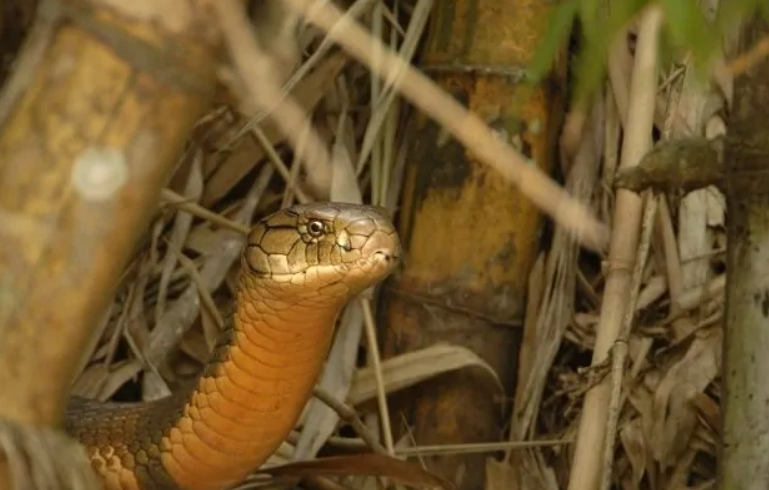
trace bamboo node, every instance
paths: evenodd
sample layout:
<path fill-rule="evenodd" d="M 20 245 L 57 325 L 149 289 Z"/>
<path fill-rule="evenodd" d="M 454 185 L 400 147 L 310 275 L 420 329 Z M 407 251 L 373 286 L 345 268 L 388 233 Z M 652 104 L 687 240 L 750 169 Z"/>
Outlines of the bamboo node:
<path fill-rule="evenodd" d="M 632 271 L 634 264 L 634 260 L 610 259 L 606 259 L 601 262 L 602 273 L 607 274 L 613 272 L 628 272 Z"/>

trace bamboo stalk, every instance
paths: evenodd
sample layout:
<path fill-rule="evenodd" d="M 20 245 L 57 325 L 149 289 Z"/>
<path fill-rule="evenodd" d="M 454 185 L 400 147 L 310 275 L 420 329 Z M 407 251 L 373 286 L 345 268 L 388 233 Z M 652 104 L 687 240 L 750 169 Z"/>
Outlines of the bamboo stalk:
<path fill-rule="evenodd" d="M 617 192 L 610 247 L 607 263 L 607 277 L 592 363 L 593 367 L 606 361 L 610 350 L 620 332 L 631 289 L 632 271 L 638 246 L 643 200 L 639 194 L 619 188 Z M 643 12 L 639 24 L 638 42 L 629 95 L 627 121 L 620 168 L 628 168 L 636 165 L 651 146 L 651 140 L 657 82 L 657 55 L 658 33 L 663 18 L 661 8 L 653 6 Z M 568 490 L 592 490 L 600 486 L 606 426 L 611 398 L 610 378 L 605 378 L 586 393 L 571 470 Z"/>
<path fill-rule="evenodd" d="M 39 16 L 0 99 L 0 262 L 0 383 L 4 403 L 0 404 L 0 445 L 9 458 L 0 460 L 0 488 L 10 488 L 8 467 L 20 489 L 31 474 L 39 488 L 72 488 L 71 475 L 84 468 L 83 459 L 53 443 L 41 443 L 60 427 L 71 383 L 83 354 L 110 303 L 124 267 L 159 200 L 160 191 L 196 121 L 214 98 L 218 52 L 217 38 L 196 28 L 207 19 L 200 3 L 191 2 L 175 13 L 163 7 L 136 12 L 137 5 L 93 1 L 86 10 L 53 0 L 40 3 Z M 52 458 L 62 463 L 52 469 L 48 463 Z M 181 56 L 174 46 L 186 46 Z"/>
<path fill-rule="evenodd" d="M 725 152 L 728 214 L 727 233 L 727 275 L 722 374 L 723 394 L 721 399 L 723 418 L 723 442 L 718 470 L 718 488 L 725 490 L 757 490 L 769 487 L 769 385 L 766 381 L 769 365 L 769 272 L 767 268 L 769 261 L 769 207 L 768 180 L 766 170 L 769 159 L 769 140 L 766 124 L 766 109 L 769 105 L 769 61 L 763 59 L 734 81 L 733 113 Z M 757 15 L 744 24 L 740 43 L 743 52 L 769 35 L 769 22 Z"/>
<path fill-rule="evenodd" d="M 604 250 L 607 240 L 607 230 L 584 205 L 567 194 L 563 188 L 495 134 L 483 120 L 468 110 L 423 74 L 386 48 L 381 41 L 373 38 L 359 23 L 348 17 L 331 3 L 314 0 L 284 0 L 294 9 L 312 23 L 326 31 L 329 37 L 382 78 L 389 84 L 395 85 L 403 96 L 441 125 L 483 162 L 493 167 L 505 178 L 519 186 L 523 194 L 557 222 L 572 233 L 581 244 L 596 250 Z"/>

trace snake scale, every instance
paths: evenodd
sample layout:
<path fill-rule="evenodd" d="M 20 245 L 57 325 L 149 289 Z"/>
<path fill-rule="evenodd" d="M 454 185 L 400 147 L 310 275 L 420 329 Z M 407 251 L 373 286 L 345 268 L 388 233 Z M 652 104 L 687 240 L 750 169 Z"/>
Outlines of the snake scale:
<path fill-rule="evenodd" d="M 344 306 L 362 291 L 388 277 L 400 260 L 401 248 L 397 232 L 383 208 L 329 202 L 297 205 L 276 212 L 259 221 L 250 231 L 242 255 L 234 309 L 208 361 L 194 384 L 163 399 L 135 404 L 105 404 L 73 397 L 67 409 L 65 429 L 84 445 L 95 472 L 101 477 L 105 490 L 220 490 L 238 483 L 268 459 L 297 422 L 319 376 L 333 338 L 337 319 Z"/>

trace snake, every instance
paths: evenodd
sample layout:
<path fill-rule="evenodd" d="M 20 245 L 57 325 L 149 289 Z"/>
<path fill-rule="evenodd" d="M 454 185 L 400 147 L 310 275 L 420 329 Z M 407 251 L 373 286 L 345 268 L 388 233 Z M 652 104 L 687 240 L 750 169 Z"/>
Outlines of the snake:
<path fill-rule="evenodd" d="M 340 313 L 350 301 L 391 274 L 400 261 L 401 247 L 398 235 L 386 209 L 369 205 L 324 202 L 293 205 L 279 210 L 256 222 L 245 237 L 232 307 L 206 364 L 188 386 L 160 399 L 131 403 L 108 403 L 72 396 L 66 408 L 64 430 L 83 446 L 88 460 L 106 490 L 222 490 L 243 481 L 275 452 L 298 421 L 325 364 Z"/>

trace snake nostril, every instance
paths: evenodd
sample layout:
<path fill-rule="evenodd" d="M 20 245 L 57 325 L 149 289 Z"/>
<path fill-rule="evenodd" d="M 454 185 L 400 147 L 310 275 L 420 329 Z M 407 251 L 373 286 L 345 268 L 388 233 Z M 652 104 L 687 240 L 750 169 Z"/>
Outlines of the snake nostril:
<path fill-rule="evenodd" d="M 378 256 L 379 256 L 387 262 L 397 261 L 398 257 L 397 253 L 396 253 L 391 250 L 378 250 L 373 253 Z"/>

